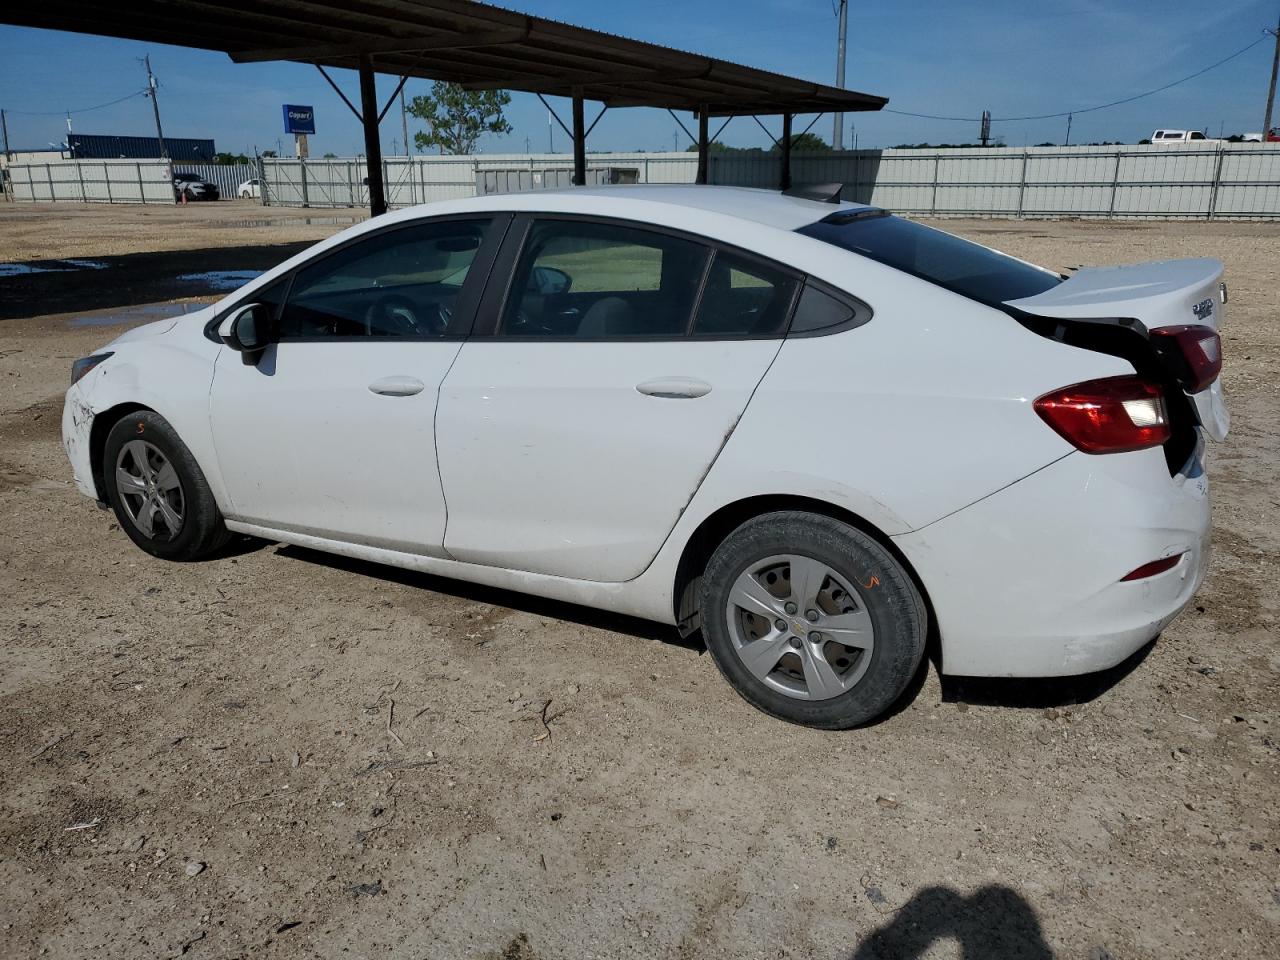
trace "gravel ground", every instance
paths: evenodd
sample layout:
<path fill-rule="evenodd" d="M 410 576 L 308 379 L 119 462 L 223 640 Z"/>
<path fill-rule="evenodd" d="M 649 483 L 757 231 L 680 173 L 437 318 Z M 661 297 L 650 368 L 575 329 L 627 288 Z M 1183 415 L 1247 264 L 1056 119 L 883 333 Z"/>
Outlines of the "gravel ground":
<path fill-rule="evenodd" d="M 1216 551 L 1210 580 L 1196 601 L 1145 654 L 1103 676 L 1071 682 L 958 682 L 926 673 L 909 705 L 872 728 L 834 735 L 788 726 L 756 713 L 731 693 L 701 649 L 659 626 L 276 545 L 256 545 L 211 562 L 176 566 L 148 558 L 72 487 L 57 433 L 69 363 L 125 328 L 70 326 L 71 315 L 40 310 L 36 289 L 0 323 L 0 957 L 436 957 L 1087 958 L 1280 957 L 1280 652 L 1275 647 L 1280 539 L 1276 292 L 1280 284 L 1280 225 L 949 221 L 943 226 L 1055 268 L 1205 254 L 1226 261 L 1231 289 L 1224 378 L 1235 419 L 1229 442 L 1212 449 Z M 294 222 L 305 214 L 231 203 L 168 209 L 0 205 L 0 261 L 139 255 L 217 247 L 259 247 L 315 239 L 340 227 Z M 118 294 L 106 269 L 96 279 L 104 307 L 146 302 L 147 283 Z M 230 226 L 267 217 L 291 220 L 288 226 Z M 172 277 L 153 276 L 160 300 Z"/>

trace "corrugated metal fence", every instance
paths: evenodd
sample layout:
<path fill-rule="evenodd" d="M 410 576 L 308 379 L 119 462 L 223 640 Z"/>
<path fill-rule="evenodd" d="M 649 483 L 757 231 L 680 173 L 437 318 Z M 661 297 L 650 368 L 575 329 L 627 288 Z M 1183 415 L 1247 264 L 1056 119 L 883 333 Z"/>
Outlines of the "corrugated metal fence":
<path fill-rule="evenodd" d="M 1163 218 L 1280 218 L 1280 144 L 1218 144 L 1211 145 L 1159 146 L 990 148 L 983 150 L 872 150 L 792 156 L 792 182 L 843 182 L 845 197 L 909 214 L 937 216 Z M 383 162 L 389 204 L 395 207 L 494 191 L 494 185 L 551 186 L 563 181 L 568 159 L 562 155 L 490 155 L 465 157 L 388 158 Z M 268 160 L 264 165 L 268 203 L 313 206 L 361 206 L 368 202 L 362 159 L 314 161 Z M 587 159 L 591 182 L 693 182 L 697 158 L 691 153 L 589 154 Z M 771 155 L 712 154 L 708 173 L 712 183 L 764 187 L 778 184 L 781 159 Z"/>
<path fill-rule="evenodd" d="M 993 148 L 982 150 L 870 150 L 793 156 L 792 182 L 842 182 L 845 196 L 907 214 L 937 216 L 1258 219 L 1280 218 L 1280 144 L 1165 145 L 1161 146 Z M 569 174 L 570 158 L 552 153 L 451 157 L 389 157 L 383 162 L 389 204 L 396 207 L 492 192 L 562 185 Z M 173 202 L 163 161 L 109 160 L 11 165 L 9 194 L 16 199 L 103 202 Z M 363 158 L 263 161 L 263 203 L 288 206 L 357 207 L 368 204 Z M 695 179 L 696 157 L 690 153 L 613 153 L 588 155 L 591 182 L 686 183 Z M 780 175 L 780 158 L 768 155 L 712 154 L 709 175 L 712 183 L 774 188 Z M 192 170 L 217 181 L 224 197 L 234 197 L 237 184 L 253 175 L 253 167 L 175 165 L 177 170 Z"/>
<path fill-rule="evenodd" d="M 174 162 L 174 172 L 183 173 L 190 172 L 198 175 L 218 186 L 222 198 L 236 198 L 239 185 L 247 180 L 257 176 L 256 167 L 251 164 L 194 164 Z"/>
<path fill-rule="evenodd" d="M 383 172 L 388 204 L 393 207 L 468 197 L 487 192 L 507 192 L 501 188 L 510 185 L 544 187 L 568 185 L 572 174 L 572 159 L 563 154 L 384 157 Z M 266 203 L 287 206 L 331 207 L 365 206 L 368 199 L 364 158 L 301 160 L 265 159 L 264 164 Z M 658 154 L 617 154 L 590 154 L 588 162 L 590 182 L 693 182 L 697 159 L 686 153 Z"/>
<path fill-rule="evenodd" d="M 102 203 L 174 203 L 174 195 L 167 162 L 163 160 L 69 160 L 9 165 L 6 191 L 17 201 L 60 201 Z M 238 184 L 256 175 L 253 165 L 208 165 L 173 163 L 173 171 L 195 173 L 218 186 L 222 197 L 235 197 Z"/>

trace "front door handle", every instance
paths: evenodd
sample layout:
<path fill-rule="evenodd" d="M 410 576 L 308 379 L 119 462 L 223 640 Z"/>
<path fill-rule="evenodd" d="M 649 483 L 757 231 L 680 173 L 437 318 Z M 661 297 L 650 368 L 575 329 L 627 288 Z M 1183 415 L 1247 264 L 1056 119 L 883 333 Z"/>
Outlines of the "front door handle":
<path fill-rule="evenodd" d="M 636 390 L 644 395 L 667 399 L 690 399 L 702 397 L 712 391 L 712 385 L 704 381 L 685 377 L 668 377 L 654 379 L 638 384 Z"/>
<path fill-rule="evenodd" d="M 422 392 L 425 388 L 424 382 L 411 376 L 388 376 L 374 381 L 368 388 L 373 393 L 386 396 L 411 396 Z"/>

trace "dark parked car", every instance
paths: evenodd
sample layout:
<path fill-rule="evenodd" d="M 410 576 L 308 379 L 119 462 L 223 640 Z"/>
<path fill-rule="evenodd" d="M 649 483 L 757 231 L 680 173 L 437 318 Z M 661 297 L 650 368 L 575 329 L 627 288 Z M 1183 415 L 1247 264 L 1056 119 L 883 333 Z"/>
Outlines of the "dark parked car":
<path fill-rule="evenodd" d="M 208 181 L 194 173 L 181 173 L 175 172 L 173 181 L 176 195 L 179 200 L 185 195 L 188 200 L 217 200 L 220 196 L 219 189 L 216 184 Z"/>

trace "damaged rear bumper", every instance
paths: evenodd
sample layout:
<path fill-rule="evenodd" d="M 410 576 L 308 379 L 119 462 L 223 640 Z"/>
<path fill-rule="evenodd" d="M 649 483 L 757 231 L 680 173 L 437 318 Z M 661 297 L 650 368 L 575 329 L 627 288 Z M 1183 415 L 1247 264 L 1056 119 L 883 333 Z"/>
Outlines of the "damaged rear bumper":
<path fill-rule="evenodd" d="M 1073 453 L 1013 485 L 922 529 L 893 538 L 918 571 L 934 608 L 941 640 L 943 673 L 995 677 L 1044 677 L 1083 674 L 1115 666 L 1159 634 L 1190 601 L 1205 578 L 1210 558 L 1210 509 L 1207 480 L 1198 451 L 1178 475 L 1170 477 L 1159 448 L 1103 457 Z M 1153 560 L 1179 556 L 1172 569 L 1136 581 L 1122 578 Z"/>

